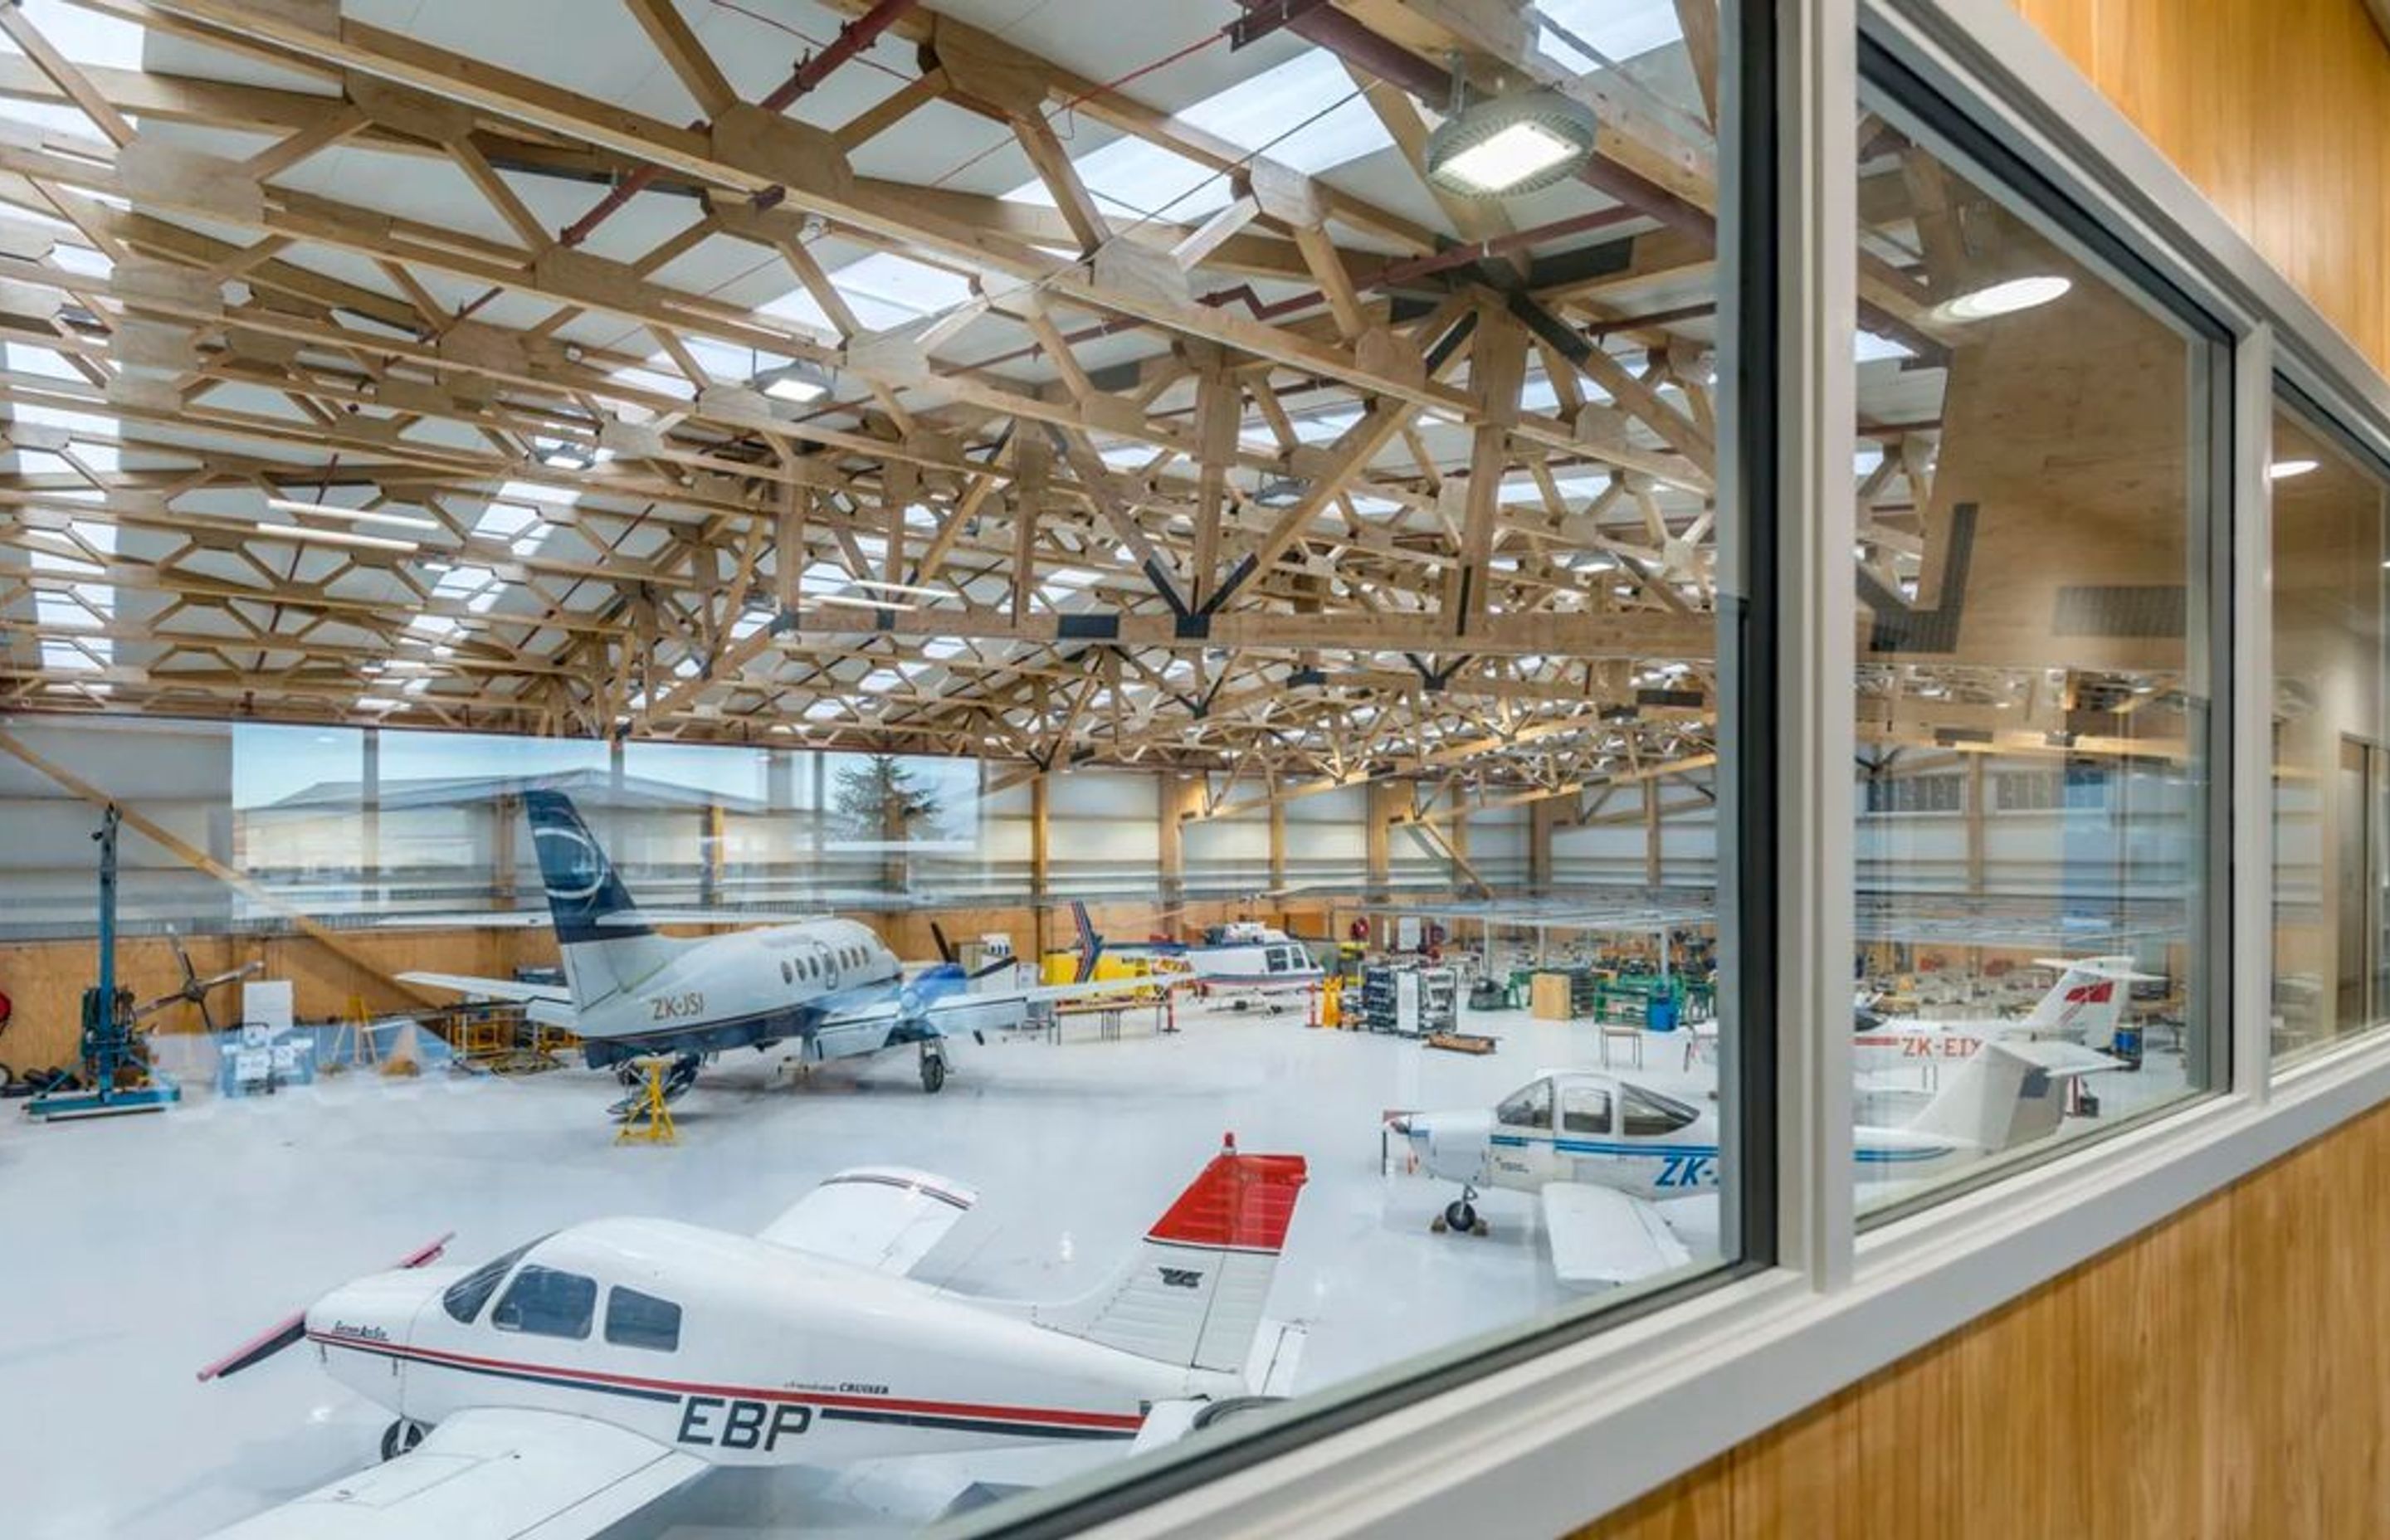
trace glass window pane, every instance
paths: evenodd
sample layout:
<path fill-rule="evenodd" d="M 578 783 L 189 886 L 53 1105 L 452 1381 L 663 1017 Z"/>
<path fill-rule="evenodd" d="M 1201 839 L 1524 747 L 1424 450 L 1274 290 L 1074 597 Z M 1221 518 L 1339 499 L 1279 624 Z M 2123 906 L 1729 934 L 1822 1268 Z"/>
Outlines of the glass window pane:
<path fill-rule="evenodd" d="M 604 1338 L 609 1343 L 662 1352 L 677 1351 L 683 1312 L 679 1304 L 619 1285 L 609 1293 Z"/>
<path fill-rule="evenodd" d="M 2390 879 L 2390 702 L 2385 702 L 2385 469 L 2304 405 L 2285 404 L 2273 417 L 2273 713 L 2274 838 L 2273 1048 L 2279 1061 L 2370 1027 L 2390 1013 L 2390 949 L 2384 943 L 2390 914 L 2384 886 Z"/>
<path fill-rule="evenodd" d="M 491 1315 L 491 1323 L 497 1330 L 574 1339 L 585 1338 L 589 1334 L 598 1286 L 587 1277 L 530 1264 L 521 1268 Z"/>
<path fill-rule="evenodd" d="M 1862 127 L 1857 549 L 1857 646 L 1856 1138 L 1861 1208 L 1877 1208 L 2129 1118 L 2200 1086 L 2203 1007 L 2192 943 L 2205 884 L 2204 568 L 2221 481 L 2211 469 L 2222 351 L 2197 318 L 2178 313 L 2035 196 L 1963 157 L 1896 104 Z"/>

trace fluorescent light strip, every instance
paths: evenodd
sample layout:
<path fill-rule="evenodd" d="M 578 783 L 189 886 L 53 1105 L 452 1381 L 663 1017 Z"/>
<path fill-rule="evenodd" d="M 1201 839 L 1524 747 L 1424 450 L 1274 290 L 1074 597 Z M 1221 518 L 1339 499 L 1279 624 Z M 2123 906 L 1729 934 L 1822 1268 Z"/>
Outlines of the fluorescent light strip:
<path fill-rule="evenodd" d="M 369 522 L 436 533 L 443 527 L 437 521 L 419 516 L 361 509 L 269 496 L 266 500 L 268 507 L 274 510 L 303 515 L 314 515 L 354 522 Z"/>
<path fill-rule="evenodd" d="M 854 585 L 883 591 L 919 595 L 934 597 L 945 597 L 945 590 L 892 581 L 868 578 L 856 578 L 852 580 Z"/>
<path fill-rule="evenodd" d="M 419 550 L 418 542 L 302 526 L 265 523 L 239 524 L 217 520 L 192 520 L 191 526 L 237 534 L 372 549 L 409 552 Z"/>
<path fill-rule="evenodd" d="M 803 597 L 801 602 L 820 605 L 827 605 L 863 609 L 908 610 L 919 609 L 917 605 L 907 601 L 871 598 L 846 595 L 808 595 Z"/>

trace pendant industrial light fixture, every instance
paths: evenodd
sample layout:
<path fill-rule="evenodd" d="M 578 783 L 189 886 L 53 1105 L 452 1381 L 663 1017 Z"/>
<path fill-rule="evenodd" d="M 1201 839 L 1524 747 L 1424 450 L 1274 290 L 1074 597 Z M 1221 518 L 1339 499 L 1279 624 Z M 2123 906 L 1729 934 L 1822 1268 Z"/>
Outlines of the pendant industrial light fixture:
<path fill-rule="evenodd" d="M 1446 119 L 1431 133 L 1422 154 L 1427 179 L 1438 188 L 1458 196 L 1479 199 L 1508 198 L 1544 188 L 1574 175 L 1593 154 L 1599 125 L 1590 108 L 1553 89 L 1535 88 L 1473 103 L 1468 101 L 1464 70 L 1457 55 L 1452 61 L 1452 105 Z"/>

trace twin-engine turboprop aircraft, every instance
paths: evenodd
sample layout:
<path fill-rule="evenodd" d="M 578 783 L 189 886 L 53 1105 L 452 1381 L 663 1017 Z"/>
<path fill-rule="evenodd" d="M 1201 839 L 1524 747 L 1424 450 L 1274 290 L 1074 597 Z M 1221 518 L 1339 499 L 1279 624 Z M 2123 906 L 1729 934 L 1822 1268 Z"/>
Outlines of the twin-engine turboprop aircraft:
<path fill-rule="evenodd" d="M 1682 1264 L 1694 1254 L 1687 1237 L 1703 1243 L 1715 1238 L 1720 1147 L 1716 1113 L 1602 1072 L 1560 1070 L 1536 1079 L 1492 1110 L 1403 1113 L 1388 1119 L 1388 1128 L 1407 1140 L 1423 1170 L 1463 1189 L 1432 1225 L 1438 1232 L 1485 1233 L 1473 1204 L 1482 1188 L 1506 1188 L 1539 1196 L 1556 1276 L 1573 1284 L 1621 1284 Z M 1948 1071 L 1934 1097 L 1901 1127 L 1858 1126 L 1855 1131 L 1856 1176 L 1863 1184 L 1922 1181 L 2058 1131 L 2064 1113 L 2064 1083 L 2081 1075 L 2121 1067 L 2117 1060 L 2076 1044 L 2024 1039 L 1992 1039 Z"/>
<path fill-rule="evenodd" d="M 713 1466 L 831 1465 L 880 1457 L 945 1453 L 1068 1440 L 1167 1441 L 1258 1394 L 1284 1394 L 1291 1359 L 1283 1343 L 1255 1354 L 1264 1308 L 1307 1168 L 1301 1155 L 1238 1153 L 1231 1139 L 1166 1211 L 1111 1278 L 1080 1299 L 1051 1304 L 959 1297 L 907 1276 L 977 1199 L 971 1189 L 923 1172 L 859 1167 L 829 1178 L 752 1238 L 662 1219 L 610 1218 L 568 1227 L 472 1268 L 406 1266 L 351 1282 L 199 1375 L 202 1380 L 243 1370 L 303 1338 L 334 1378 L 392 1412 L 382 1464 L 222 1532 L 247 1540 L 351 1540 L 404 1534 L 459 1540 L 594 1535 Z M 1246 1377 L 1257 1358 L 1273 1366 L 1263 1384 Z"/>
<path fill-rule="evenodd" d="M 798 1042 L 806 1059 L 826 1061 L 918 1044 L 923 1089 L 940 1090 L 947 1070 L 943 1042 L 951 1035 L 1017 1025 L 1029 1003 L 1103 992 L 1111 986 L 1068 984 L 1024 989 L 974 990 L 974 978 L 950 959 L 913 976 L 868 927 L 850 919 L 824 918 L 703 938 L 666 938 L 645 918 L 568 795 L 534 789 L 522 795 L 568 981 L 564 987 L 436 972 L 403 973 L 405 982 L 473 996 L 523 1002 L 533 1020 L 577 1033 L 593 1068 L 651 1056 L 673 1056 L 673 1086 L 684 1089 L 704 1056 L 727 1048 Z"/>

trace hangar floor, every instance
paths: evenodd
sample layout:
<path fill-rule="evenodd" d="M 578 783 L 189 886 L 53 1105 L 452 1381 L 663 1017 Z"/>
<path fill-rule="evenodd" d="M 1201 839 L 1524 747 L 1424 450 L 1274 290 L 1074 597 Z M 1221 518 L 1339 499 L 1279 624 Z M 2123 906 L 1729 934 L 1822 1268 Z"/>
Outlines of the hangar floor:
<path fill-rule="evenodd" d="M 1060 1299 L 1093 1284 L 1232 1129 L 1246 1149 L 1302 1151 L 1312 1166 L 1270 1310 L 1309 1323 L 1298 1384 L 1317 1387 L 1560 1305 L 1531 1200 L 1494 1194 L 1488 1238 L 1432 1236 L 1427 1221 L 1451 1194 L 1425 1177 L 1381 1174 L 1379 1119 L 1391 1108 L 1486 1107 L 1542 1068 L 1599 1061 L 1594 1028 L 1475 1013 L 1466 1025 L 1501 1037 L 1497 1054 L 1471 1059 L 1390 1037 L 1305 1030 L 1299 1019 L 1182 1009 L 1180 1033 L 1157 1037 L 1136 1018 L 1120 1042 L 957 1044 L 953 1079 L 936 1097 L 919 1092 L 909 1056 L 790 1079 L 765 1057 L 726 1058 L 677 1109 L 679 1146 L 615 1148 L 602 1112 L 612 1081 L 580 1070 L 523 1078 L 342 1079 L 238 1102 L 198 1093 L 178 1113 L 46 1128 L 0 1119 L 0 1215 L 19 1264 L 0 1269 L 0 1449 L 7 1452 L 9 1534 L 30 1540 L 186 1535 L 235 1521 L 372 1461 L 386 1415 L 325 1377 L 301 1350 L 229 1381 L 198 1385 L 192 1372 L 320 1292 L 454 1228 L 451 1260 L 475 1261 L 567 1223 L 610 1213 L 651 1213 L 752 1231 L 833 1170 L 867 1161 L 925 1166 L 977 1186 L 983 1200 L 919 1272 L 967 1292 Z M 912 1528 L 972 1483 L 1038 1483 L 1113 1454 L 1079 1447 L 894 1462 L 830 1478 L 716 1473 L 672 1507 L 670 1534 L 729 1533 L 802 1519 L 810 1534 Z M 1688 1098 L 1707 1095 L 1711 1072 L 1683 1069 L 1681 1038 L 1651 1037 L 1638 1080 Z M 2144 1105 L 2181 1084 L 2180 1059 L 2154 1054 L 2145 1073 L 2102 1077 L 2111 1113 Z"/>

